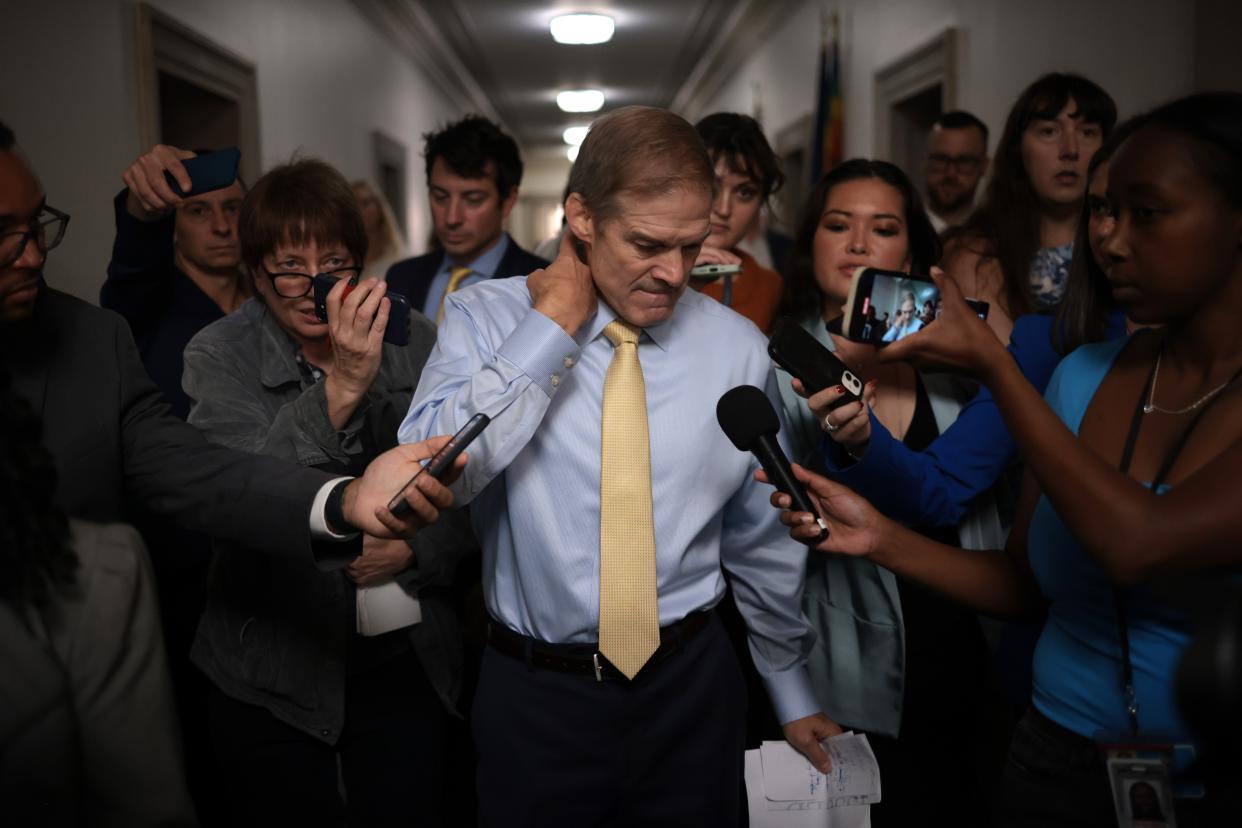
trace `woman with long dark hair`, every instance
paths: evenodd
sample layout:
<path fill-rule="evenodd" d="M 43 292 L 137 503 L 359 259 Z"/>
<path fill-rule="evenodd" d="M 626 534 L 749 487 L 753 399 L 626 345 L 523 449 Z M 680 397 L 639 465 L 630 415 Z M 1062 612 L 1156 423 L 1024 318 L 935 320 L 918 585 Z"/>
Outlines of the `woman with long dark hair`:
<path fill-rule="evenodd" d="M 1001 135 L 982 204 L 963 225 L 946 233 L 944 270 L 954 278 L 966 296 L 991 302 L 990 324 L 1002 342 L 1007 342 L 1013 321 L 1023 314 L 1053 310 L 1063 293 L 1078 217 L 1087 183 L 1086 166 L 1116 122 L 1116 107 L 1111 97 L 1099 86 L 1079 75 L 1054 73 L 1039 78 L 1021 94 L 1009 113 Z"/>
<path fill-rule="evenodd" d="M 975 805 L 981 805 L 971 739 L 944 739 L 949 730 L 971 732 L 986 665 L 986 648 L 976 615 L 917 587 L 912 587 L 868 561 L 814 555 L 809 561 L 803 609 L 819 635 L 807 663 L 817 701 L 834 721 L 868 734 L 885 780 L 885 801 L 872 809 L 873 825 L 909 825 L 921 820 L 982 824 L 984 815 L 955 799 L 951 810 L 937 811 L 936 785 L 950 785 Z M 905 366 L 880 363 L 876 345 L 849 341 L 839 334 L 842 312 L 857 267 L 926 273 L 939 259 L 939 242 L 915 189 L 902 170 L 884 161 L 853 159 L 831 170 L 814 190 L 802 218 L 793 251 L 794 264 L 782 304 L 807 331 L 869 382 L 863 403 L 851 403 L 832 416 L 873 417 L 913 451 L 923 450 L 951 420 L 952 404 L 935 380 Z M 790 375 L 776 372 L 796 457 L 817 453 L 824 427 L 811 413 Z M 957 542 L 952 527 L 928 532 L 947 542 Z M 940 771 L 935 781 L 924 769 L 934 764 Z M 874 394 L 876 379 L 885 392 Z"/>

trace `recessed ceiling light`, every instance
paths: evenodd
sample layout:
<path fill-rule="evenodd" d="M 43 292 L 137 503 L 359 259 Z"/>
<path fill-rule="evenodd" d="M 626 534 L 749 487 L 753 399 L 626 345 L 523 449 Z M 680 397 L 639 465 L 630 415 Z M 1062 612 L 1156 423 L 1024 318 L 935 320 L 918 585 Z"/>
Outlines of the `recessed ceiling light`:
<path fill-rule="evenodd" d="M 575 161 L 578 156 L 580 149 L 580 145 L 575 144 L 568 147 L 566 152 L 568 159 L 571 163 Z"/>
<path fill-rule="evenodd" d="M 556 100 L 558 107 L 564 112 L 594 112 L 599 110 L 603 105 L 605 98 L 603 92 L 597 89 L 580 89 L 576 90 L 564 90 L 557 93 Z"/>
<path fill-rule="evenodd" d="M 605 43 L 612 38 L 615 27 L 614 19 L 610 16 L 598 14 L 567 14 L 553 17 L 550 22 L 550 32 L 557 43 L 580 45 Z"/>
<path fill-rule="evenodd" d="M 563 133 L 563 138 L 565 143 L 571 146 L 576 146 L 581 144 L 585 138 L 590 126 L 573 126 L 566 129 Z"/>

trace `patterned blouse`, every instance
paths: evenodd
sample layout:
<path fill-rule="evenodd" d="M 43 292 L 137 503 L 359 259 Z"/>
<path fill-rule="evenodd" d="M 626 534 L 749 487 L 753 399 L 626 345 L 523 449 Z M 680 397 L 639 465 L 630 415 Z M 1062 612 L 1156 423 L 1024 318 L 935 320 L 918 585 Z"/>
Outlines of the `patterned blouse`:
<path fill-rule="evenodd" d="M 1032 291 L 1039 306 L 1038 311 L 1048 311 L 1055 307 L 1060 301 L 1064 293 L 1068 271 L 1073 251 L 1073 241 L 1060 246 L 1040 248 L 1036 253 L 1032 261 L 1030 273 Z"/>

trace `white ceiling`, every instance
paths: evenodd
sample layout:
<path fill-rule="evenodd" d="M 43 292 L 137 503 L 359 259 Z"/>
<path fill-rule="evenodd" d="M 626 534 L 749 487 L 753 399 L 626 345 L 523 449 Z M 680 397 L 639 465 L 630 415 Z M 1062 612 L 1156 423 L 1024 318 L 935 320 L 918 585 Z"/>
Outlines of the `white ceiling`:
<path fill-rule="evenodd" d="M 605 110 L 624 105 L 645 104 L 688 110 L 714 93 L 783 13 L 797 3 L 790 0 L 626 0 L 574 3 L 561 0 L 353 0 L 354 4 L 386 33 L 450 96 L 462 100 L 462 109 L 478 111 L 501 121 L 531 155 L 564 150 L 561 134 L 566 126 L 589 122 L 595 115 L 562 113 L 555 104 L 555 93 L 562 89 L 592 86 L 605 90 Z M 547 24 L 552 16 L 575 11 L 600 12 L 614 16 L 617 28 L 610 43 L 590 46 L 568 46 L 553 42 Z"/>

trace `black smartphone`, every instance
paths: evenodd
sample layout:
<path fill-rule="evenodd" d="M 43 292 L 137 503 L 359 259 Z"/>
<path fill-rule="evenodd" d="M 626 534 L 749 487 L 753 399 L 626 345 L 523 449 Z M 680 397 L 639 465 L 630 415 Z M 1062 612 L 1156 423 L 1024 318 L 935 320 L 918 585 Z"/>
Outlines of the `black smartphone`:
<path fill-rule="evenodd" d="M 405 491 L 418 480 L 421 475 L 428 474 L 439 481 L 465 448 L 483 431 L 491 421 L 487 414 L 478 413 L 471 418 L 394 496 L 388 504 L 389 510 L 398 517 L 406 516 L 411 510 L 403 496 Z"/>
<path fill-rule="evenodd" d="M 928 276 L 861 267 L 855 274 L 845 308 L 842 331 L 848 339 L 881 347 L 916 332 L 939 318 L 943 307 L 940 291 Z M 990 307 L 986 301 L 965 299 L 979 317 L 986 320 Z"/>
<path fill-rule="evenodd" d="M 402 294 L 389 290 L 385 293 L 391 304 L 383 341 L 402 347 L 409 343 L 409 328 L 408 321 L 410 310 L 409 300 Z M 328 322 L 326 302 L 327 296 L 339 278 L 320 273 L 313 278 L 313 289 L 316 317 L 322 322 Z M 345 293 L 346 297 L 357 283 L 356 277 L 347 288 Z"/>
<path fill-rule="evenodd" d="M 190 197 L 230 186 L 237 178 L 240 156 L 240 152 L 236 147 L 198 155 L 181 162 L 191 180 L 191 190 L 183 191 L 175 179 L 169 172 L 165 171 L 165 178 L 173 192 L 183 198 Z"/>
<path fill-rule="evenodd" d="M 820 343 L 797 322 L 790 318 L 786 317 L 778 321 L 769 340 L 768 351 L 773 360 L 791 375 L 799 379 L 807 392 L 813 394 L 825 388 L 838 385 L 845 388 L 845 393 L 832 404 L 832 409 L 861 399 L 864 382 L 837 357 Z"/>

